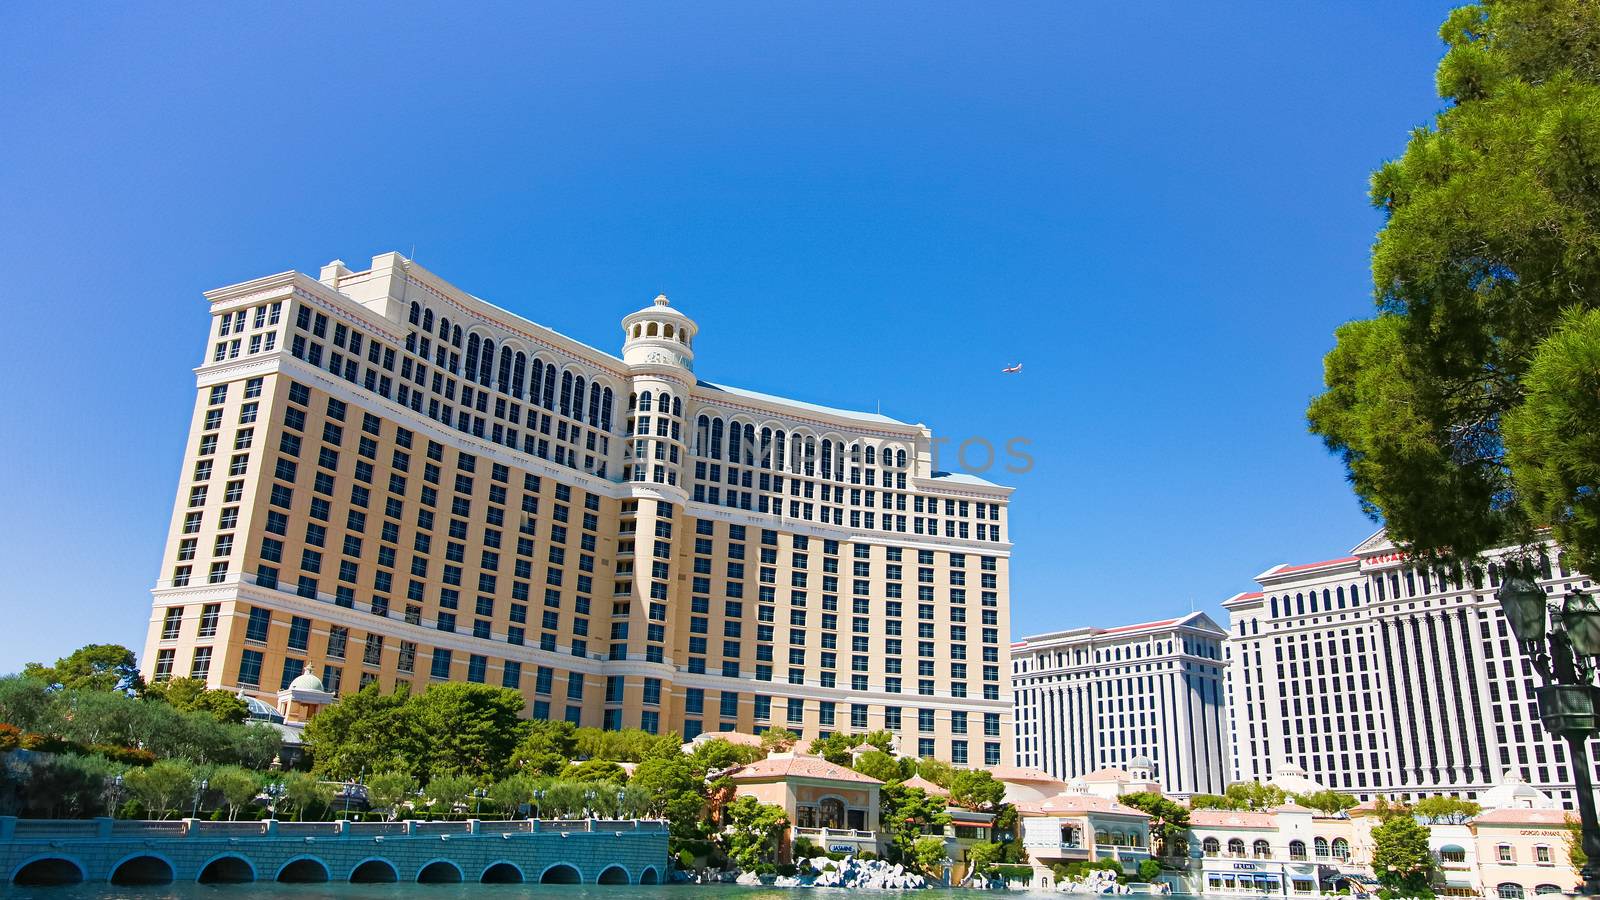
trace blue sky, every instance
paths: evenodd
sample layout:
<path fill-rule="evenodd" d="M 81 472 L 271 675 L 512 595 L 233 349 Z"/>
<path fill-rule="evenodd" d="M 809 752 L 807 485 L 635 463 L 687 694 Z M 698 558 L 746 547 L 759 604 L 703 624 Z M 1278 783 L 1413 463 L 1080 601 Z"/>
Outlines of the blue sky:
<path fill-rule="evenodd" d="M 1339 556 L 1370 532 L 1336 464 L 1303 426 L 1334 326 L 1369 311 L 1368 247 L 1381 220 L 1365 201 L 1366 178 L 1439 105 L 1432 88 L 1445 2 L 1141 4 L 366 4 L 148 5 L 7 4 L 0 11 L 0 384 L 0 603 L 0 672 L 97 640 L 142 645 L 207 325 L 202 290 L 339 257 L 362 269 L 374 253 L 398 249 L 470 292 L 604 349 L 620 345 L 619 318 L 663 291 L 699 322 L 698 371 L 702 378 L 920 421 L 954 440 L 1029 438 L 1035 467 L 1012 482 L 1014 634 L 1211 609 L 1273 563 Z"/>

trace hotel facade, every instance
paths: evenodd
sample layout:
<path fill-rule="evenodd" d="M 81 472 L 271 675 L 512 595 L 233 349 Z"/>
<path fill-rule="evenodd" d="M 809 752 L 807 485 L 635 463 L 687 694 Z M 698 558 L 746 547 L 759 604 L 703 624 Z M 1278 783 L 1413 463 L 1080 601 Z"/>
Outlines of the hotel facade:
<path fill-rule="evenodd" d="M 703 731 L 789 728 L 805 737 L 888 728 L 907 750 L 971 766 L 1009 763 L 1011 747 L 1007 504 L 1011 489 L 933 468 L 934 437 L 925 426 L 712 384 L 693 375 L 698 326 L 663 297 L 622 319 L 622 354 L 615 357 L 484 302 L 391 252 L 357 273 L 334 261 L 316 277 L 293 271 L 207 292 L 211 322 L 143 659 L 148 681 L 186 676 L 269 700 L 307 671 L 334 694 L 376 683 L 385 691 L 455 679 L 518 689 L 533 716 L 608 728 L 635 727 L 692 738 Z"/>
<path fill-rule="evenodd" d="M 1202 612 L 1178 618 L 1112 628 L 1080 628 L 1023 638 L 1011 646 L 1017 765 L 1042 771 L 1064 782 L 1107 768 L 1146 769 L 1166 794 L 1220 793 L 1226 787 L 1230 766 L 1230 746 L 1226 732 L 1223 644 L 1228 634 Z"/>
<path fill-rule="evenodd" d="M 1303 565 L 1279 565 L 1256 577 L 1261 590 L 1238 594 L 1222 604 L 1229 614 L 1228 660 L 1229 726 L 1234 758 L 1233 780 L 1271 780 L 1282 769 L 1300 767 L 1315 781 L 1365 800 L 1381 797 L 1404 800 L 1439 794 L 1476 799 L 1509 772 L 1571 810 L 1575 805 L 1574 781 L 1564 742 L 1543 732 L 1534 697 L 1537 676 L 1512 635 L 1496 599 L 1510 549 L 1488 553 L 1468 569 L 1434 566 L 1410 559 L 1379 531 L 1344 557 Z M 1538 580 L 1553 599 L 1595 586 L 1588 576 L 1570 569 L 1556 547 L 1548 544 L 1537 555 Z"/>

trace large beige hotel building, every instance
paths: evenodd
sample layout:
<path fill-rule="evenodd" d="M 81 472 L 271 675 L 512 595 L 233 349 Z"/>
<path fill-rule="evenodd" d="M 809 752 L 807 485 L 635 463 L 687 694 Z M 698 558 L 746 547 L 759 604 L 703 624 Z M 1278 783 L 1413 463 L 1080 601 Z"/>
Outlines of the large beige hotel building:
<path fill-rule="evenodd" d="M 269 700 L 305 670 L 339 693 L 377 682 L 385 691 L 451 679 L 514 687 L 527 698 L 529 715 L 603 727 L 680 732 L 788 728 L 806 736 L 889 728 L 907 751 L 969 765 L 1009 763 L 1013 746 L 1008 613 L 1008 489 L 972 476 L 934 471 L 935 442 L 927 427 L 713 384 L 694 377 L 697 325 L 663 298 L 623 318 L 620 359 L 470 296 L 393 252 L 357 273 L 334 261 L 316 277 L 292 271 L 208 292 L 211 324 L 143 661 L 147 680 L 186 676 Z"/>

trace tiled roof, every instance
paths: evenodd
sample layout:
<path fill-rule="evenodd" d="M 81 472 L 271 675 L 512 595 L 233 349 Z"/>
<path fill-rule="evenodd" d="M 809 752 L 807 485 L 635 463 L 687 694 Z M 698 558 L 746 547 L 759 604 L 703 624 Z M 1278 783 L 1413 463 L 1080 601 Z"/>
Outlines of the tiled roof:
<path fill-rule="evenodd" d="M 848 768 L 817 757 L 787 754 L 776 754 L 741 767 L 729 773 L 729 777 L 736 782 L 795 777 L 834 781 L 876 785 L 882 782 Z"/>
<path fill-rule="evenodd" d="M 1148 814 L 1110 799 L 1094 795 L 1067 793 L 1063 793 L 1041 801 L 1019 803 L 1015 805 L 1020 814 L 1040 816 L 1087 813 L 1098 813 L 1111 814 L 1150 819 Z"/>
<path fill-rule="evenodd" d="M 1191 825 L 1203 827 L 1232 827 L 1269 829 L 1277 827 L 1272 814 L 1264 812 L 1251 812 L 1208 808 L 1192 810 L 1189 817 Z"/>
<path fill-rule="evenodd" d="M 1126 782 L 1131 780 L 1131 775 L 1125 770 L 1118 768 L 1106 767 L 1081 776 L 1077 779 L 1087 783 Z"/>
<path fill-rule="evenodd" d="M 917 775 L 902 782 L 904 787 L 921 789 L 930 796 L 949 797 L 949 790 Z"/>
<path fill-rule="evenodd" d="M 1064 785 L 1061 781 L 1048 773 L 1038 769 L 1006 765 L 991 766 L 987 769 L 995 779 L 1006 782 L 1030 783 L 1039 782 L 1052 782 Z"/>

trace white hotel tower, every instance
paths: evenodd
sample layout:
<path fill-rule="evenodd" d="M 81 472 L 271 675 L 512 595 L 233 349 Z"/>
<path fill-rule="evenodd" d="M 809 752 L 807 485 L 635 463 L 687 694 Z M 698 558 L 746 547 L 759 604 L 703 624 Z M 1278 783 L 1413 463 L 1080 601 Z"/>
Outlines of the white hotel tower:
<path fill-rule="evenodd" d="M 1237 595 L 1222 604 L 1231 616 L 1227 643 L 1230 731 L 1234 754 L 1233 780 L 1266 780 L 1285 767 L 1302 767 L 1315 781 L 1365 800 L 1380 796 L 1407 799 L 1440 793 L 1474 799 L 1510 770 L 1570 808 L 1574 801 L 1573 779 L 1563 745 L 1542 732 L 1534 699 L 1535 676 L 1512 636 L 1493 594 L 1501 583 L 1503 550 L 1489 553 L 1467 572 L 1420 564 L 1403 555 L 1381 530 L 1344 557 L 1313 564 L 1275 567 L 1255 578 L 1262 590 Z M 1570 570 L 1552 544 L 1540 555 L 1541 582 L 1552 597 L 1593 586 L 1588 577 Z"/>
<path fill-rule="evenodd" d="M 1130 768 L 1142 756 L 1152 762 L 1152 773 L 1166 794 L 1220 793 L 1224 789 L 1229 766 L 1223 707 L 1223 630 L 1202 612 L 1178 618 L 1106 629 L 1084 627 L 1025 638 L 1012 644 L 1012 685 L 1015 704 L 1017 765 L 1041 770 L 1065 782 L 1105 767 Z"/>

